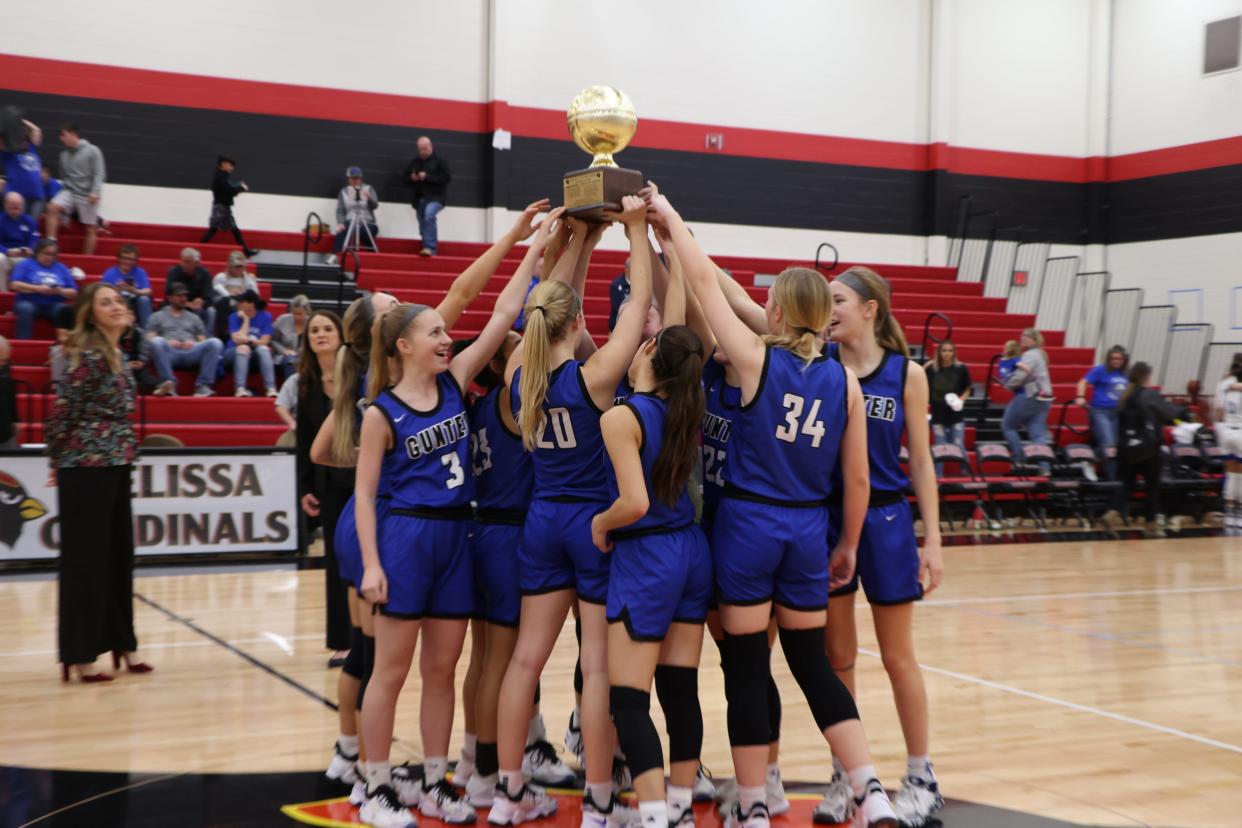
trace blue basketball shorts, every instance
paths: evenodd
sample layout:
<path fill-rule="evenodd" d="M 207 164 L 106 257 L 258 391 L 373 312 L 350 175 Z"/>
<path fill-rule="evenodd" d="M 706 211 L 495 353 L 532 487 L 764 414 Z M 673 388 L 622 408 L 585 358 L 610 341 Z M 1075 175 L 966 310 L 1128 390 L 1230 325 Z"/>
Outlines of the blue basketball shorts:
<path fill-rule="evenodd" d="M 827 511 L 826 507 L 787 507 L 727 497 L 722 499 L 713 522 L 712 554 L 720 604 L 751 605 L 771 601 L 794 610 L 809 611 L 826 609 L 828 593 Z"/>
<path fill-rule="evenodd" d="M 576 589 L 579 599 L 596 604 L 605 604 L 607 599 L 610 562 L 609 556 L 596 549 L 591 538 L 591 522 L 595 515 L 605 510 L 608 504 L 599 502 L 566 502 L 536 499 L 530 505 L 525 524 L 519 561 L 521 594 L 526 595 L 542 594 L 564 589 Z"/>
<path fill-rule="evenodd" d="M 701 623 L 705 621 L 714 588 L 711 557 L 706 538 L 699 526 L 693 524 L 677 531 L 656 533 L 614 540 L 606 612 L 608 622 L 624 622 L 631 638 L 636 641 L 662 641 L 672 622 Z"/>
<path fill-rule="evenodd" d="M 438 618 L 470 618 L 475 610 L 474 572 L 468 538 L 472 521 L 465 519 L 438 519 L 400 514 L 393 509 L 379 521 L 378 542 L 381 564 L 388 581 L 388 602 L 379 608 L 383 614 L 401 619 Z"/>
<path fill-rule="evenodd" d="M 832 596 L 856 593 L 860 580 L 868 602 L 874 605 L 898 605 L 921 599 L 923 594 L 919 576 L 919 554 L 909 502 L 903 499 L 896 503 L 870 507 L 867 511 L 858 547 L 855 573 L 851 582 L 833 591 Z M 830 549 L 836 547 L 842 514 L 840 507 L 830 507 L 829 534 Z"/>
<path fill-rule="evenodd" d="M 489 623 L 515 628 L 519 623 L 521 595 L 519 580 L 519 556 L 525 527 L 518 524 L 480 523 L 475 522 L 470 538 L 477 598 L 475 615 Z"/>
<path fill-rule="evenodd" d="M 351 495 L 339 516 L 334 536 L 338 570 L 342 579 L 359 591 L 363 574 L 363 567 L 360 543 L 357 532 L 355 505 L 355 498 Z M 390 497 L 378 497 L 376 501 L 377 522 L 382 520 L 391 504 Z"/>

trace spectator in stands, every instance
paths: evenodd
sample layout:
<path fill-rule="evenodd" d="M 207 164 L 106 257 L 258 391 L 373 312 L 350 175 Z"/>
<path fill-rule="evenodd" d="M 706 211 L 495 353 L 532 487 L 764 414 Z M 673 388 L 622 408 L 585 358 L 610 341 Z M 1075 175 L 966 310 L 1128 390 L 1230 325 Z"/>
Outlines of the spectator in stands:
<path fill-rule="evenodd" d="M 236 307 L 238 296 L 247 291 L 259 292 L 258 282 L 254 275 L 246 270 L 246 256 L 240 251 L 231 251 L 228 257 L 226 270 L 217 274 L 212 281 L 213 291 L 213 304 L 216 310 L 218 322 L 217 335 L 225 338 L 227 323 L 230 314 Z"/>
<path fill-rule="evenodd" d="M 61 181 L 53 176 L 49 164 L 43 163 L 40 176 L 44 189 L 45 204 L 52 199 L 63 189 L 63 185 Z"/>
<path fill-rule="evenodd" d="M 119 249 L 117 264 L 111 267 L 103 273 L 101 280 L 114 286 L 135 312 L 138 326 L 145 328 L 152 313 L 152 296 L 153 292 L 148 275 L 138 264 L 140 254 L 137 245 L 125 244 Z"/>
<path fill-rule="evenodd" d="M 229 231 L 247 258 L 256 255 L 259 251 L 248 247 L 236 222 L 232 210 L 235 197 L 242 192 L 248 192 L 249 188 L 245 181 L 235 182 L 231 180 L 231 175 L 235 169 L 235 162 L 230 156 L 219 155 L 212 185 L 213 203 L 208 227 L 200 241 L 204 244 L 209 243 L 218 231 Z"/>
<path fill-rule="evenodd" d="M 145 333 L 149 343 L 152 366 L 159 382 L 154 393 L 162 396 L 176 394 L 176 380 L 173 368 L 198 368 L 195 392 L 196 397 L 214 396 L 213 386 L 223 345 L 218 339 L 208 336 L 203 320 L 188 307 L 189 291 L 184 283 L 176 282 L 171 285 L 165 306 L 151 316 Z"/>
<path fill-rule="evenodd" d="M 20 340 L 30 340 L 33 336 L 35 320 L 39 318 L 54 321 L 78 294 L 77 286 L 68 269 L 58 261 L 59 247 L 53 239 L 42 239 L 37 243 L 33 258 L 22 260 L 14 267 L 10 276 L 10 289 L 18 295 L 14 302 L 14 312 L 16 316 L 16 337 Z"/>
<path fill-rule="evenodd" d="M 957 360 L 955 346 L 951 340 L 944 340 L 938 346 L 935 359 L 929 361 L 924 365 L 929 381 L 932 430 L 936 444 L 956 444 L 966 453 L 964 402 L 972 392 L 972 380 L 967 366 Z M 941 474 L 941 468 L 937 467 L 937 474 Z"/>
<path fill-rule="evenodd" d="M 11 374 L 10 362 L 11 358 L 11 345 L 5 337 L 0 336 L 0 451 L 18 448 L 16 429 L 19 420 L 16 403 L 16 394 Z"/>
<path fill-rule="evenodd" d="M 437 215 L 446 205 L 447 187 L 452 178 L 447 163 L 435 153 L 430 137 L 422 136 L 417 139 L 417 155 L 406 168 L 405 178 L 413 189 L 412 205 L 415 209 L 422 243 L 421 256 L 435 256 L 438 249 L 438 234 Z"/>
<path fill-rule="evenodd" d="M 300 349 L 307 322 L 311 312 L 310 300 L 305 295 L 299 294 L 290 299 L 288 312 L 277 318 L 273 324 L 272 351 L 282 370 L 283 376 L 287 377 L 296 372 Z"/>
<path fill-rule="evenodd" d="M 25 201 L 22 195 L 16 192 L 7 192 L 4 197 L 4 209 L 0 216 L 0 262 L 0 289 L 4 289 L 5 279 L 9 271 L 20 260 L 31 256 L 39 238 L 36 221 L 25 212 Z"/>
<path fill-rule="evenodd" d="M 236 297 L 236 310 L 229 316 L 228 325 L 230 339 L 225 351 L 226 360 L 231 359 L 234 366 L 235 396 L 242 397 L 253 396 L 246 386 L 247 377 L 253 364 L 257 364 L 267 397 L 277 397 L 271 347 L 272 333 L 272 317 L 265 309 L 265 303 L 254 290 L 247 290 Z"/>
<path fill-rule="evenodd" d="M 1117 453 L 1119 478 L 1122 485 L 1115 491 L 1111 508 L 1101 519 L 1113 530 L 1129 517 L 1131 493 L 1135 490 L 1140 473 L 1144 480 L 1145 498 L 1146 532 L 1149 537 L 1165 537 L 1166 520 L 1160 509 L 1160 479 L 1163 460 L 1163 429 L 1166 424 L 1179 419 L 1189 419 L 1186 410 L 1169 402 L 1157 391 L 1148 387 L 1152 373 L 1151 366 L 1144 362 L 1136 362 L 1130 370 L 1127 384 L 1118 401 L 1119 421 L 1118 449 Z"/>
<path fill-rule="evenodd" d="M 65 306 L 54 321 L 55 331 L 55 343 L 49 350 L 48 364 L 50 371 L 50 379 L 53 384 L 60 382 L 65 375 L 66 367 L 66 359 L 65 350 L 71 333 L 75 324 L 73 307 Z"/>
<path fill-rule="evenodd" d="M 1118 421 L 1118 402 L 1128 383 L 1127 372 L 1129 364 L 1129 356 L 1125 348 L 1116 344 L 1108 351 L 1104 363 L 1095 366 L 1078 382 L 1076 400 L 1077 405 L 1087 405 L 1086 391 L 1089 384 L 1093 389 L 1089 407 L 1092 434 L 1096 444 L 1098 459 L 1105 469 L 1109 480 L 1116 480 L 1116 462 L 1113 456 L 1117 443 Z"/>
<path fill-rule="evenodd" d="M 148 344 L 143 328 L 139 325 L 133 307 L 128 307 L 127 312 L 127 327 L 119 342 L 119 346 L 135 379 L 136 389 L 142 390 L 155 385 L 150 381 L 151 377 L 147 369 L 149 354 Z"/>
<path fill-rule="evenodd" d="M 1022 396 L 1015 395 L 1006 408 L 1002 423 L 1002 430 L 1015 462 L 1020 463 L 1023 457 L 1020 430 L 1025 430 L 1031 443 L 1048 445 L 1049 437 L 1046 424 L 1053 397 L 1047 357 L 1042 334 L 1034 328 L 1027 328 L 1021 335 L 1019 342 L 1022 353 L 1013 371 L 1005 381 L 1005 388 L 1015 392 L 1020 388 L 1023 392 Z M 1040 463 L 1041 473 L 1051 472 L 1048 463 Z"/>
<path fill-rule="evenodd" d="M 274 402 L 275 411 L 280 420 L 291 430 L 296 430 L 297 426 L 296 418 L 298 385 L 298 375 L 295 371 L 285 379 L 280 387 Z"/>
<path fill-rule="evenodd" d="M 1216 387 L 1213 402 L 1213 412 L 1216 420 L 1215 433 L 1217 444 L 1225 453 L 1225 477 L 1223 488 L 1225 535 L 1232 536 L 1242 535 L 1242 352 L 1233 355 L 1229 371 Z"/>
<path fill-rule="evenodd" d="M 81 136 L 75 123 L 67 122 L 61 128 L 60 139 L 65 148 L 60 154 L 59 170 L 62 177 L 63 189 L 48 202 L 46 226 L 46 234 L 49 239 L 57 238 L 59 225 L 75 212 L 84 229 L 85 237 L 82 253 L 92 255 L 96 246 L 97 226 L 100 199 L 106 176 L 104 156 L 99 149 Z"/>
<path fill-rule="evenodd" d="M 215 331 L 216 311 L 212 304 L 214 296 L 213 280 L 208 270 L 201 265 L 201 253 L 194 248 L 186 247 L 181 250 L 179 264 L 170 267 L 166 275 L 165 300 L 167 301 L 174 285 L 180 284 L 186 287 L 186 301 L 185 306 L 200 318 L 208 332 Z"/>
<path fill-rule="evenodd" d="M 622 305 L 628 298 L 630 294 L 630 284 L 629 280 L 630 262 L 627 257 L 624 268 L 624 272 L 613 279 L 611 283 L 609 292 L 610 300 L 610 311 L 608 323 L 610 333 L 615 326 L 619 311 Z"/>
<path fill-rule="evenodd" d="M 372 186 L 363 182 L 362 169 L 356 166 L 350 166 L 346 171 L 347 184 L 339 191 L 336 202 L 336 222 L 333 255 L 328 257 L 327 264 L 337 265 L 337 256 L 341 253 L 347 238 L 351 222 L 355 219 L 369 230 L 371 239 L 378 235 L 378 227 L 374 213 L 379 204 L 375 190 Z M 350 244 L 356 249 L 371 245 L 366 233 L 359 225 Z"/>
<path fill-rule="evenodd" d="M 0 150 L 0 163 L 2 161 L 6 195 L 10 193 L 21 195 L 25 202 L 27 214 L 36 219 L 42 211 L 46 194 L 41 174 L 42 164 L 38 149 L 42 141 L 42 132 L 38 126 L 27 120 L 22 120 L 25 133 L 25 142 L 23 146 Z"/>
<path fill-rule="evenodd" d="M 997 363 L 996 374 L 999 382 L 1004 385 L 1020 360 L 1021 349 L 1017 340 L 1007 340 L 1003 347 L 1001 355 L 1002 359 Z M 1021 389 L 1017 389 L 1012 391 L 1016 395 L 1021 393 Z"/>

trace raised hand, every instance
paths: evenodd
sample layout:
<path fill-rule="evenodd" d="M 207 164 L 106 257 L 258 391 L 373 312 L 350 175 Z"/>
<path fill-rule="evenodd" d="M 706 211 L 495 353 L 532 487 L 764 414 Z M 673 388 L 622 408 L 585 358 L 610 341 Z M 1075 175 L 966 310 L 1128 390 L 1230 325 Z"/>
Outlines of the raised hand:
<path fill-rule="evenodd" d="M 559 232 L 563 217 L 566 208 L 562 206 L 551 211 L 537 226 L 531 246 L 538 252 L 542 252 L 549 243 L 555 233 Z"/>
<path fill-rule="evenodd" d="M 521 241 L 530 238 L 535 232 L 534 219 L 541 213 L 549 211 L 550 199 L 544 198 L 528 205 L 514 222 L 511 232 L 517 241 Z"/>
<path fill-rule="evenodd" d="M 647 209 L 647 204 L 641 197 L 628 195 L 622 198 L 622 209 L 620 213 L 606 212 L 605 217 L 611 221 L 620 221 L 626 226 L 627 232 L 645 226 Z"/>

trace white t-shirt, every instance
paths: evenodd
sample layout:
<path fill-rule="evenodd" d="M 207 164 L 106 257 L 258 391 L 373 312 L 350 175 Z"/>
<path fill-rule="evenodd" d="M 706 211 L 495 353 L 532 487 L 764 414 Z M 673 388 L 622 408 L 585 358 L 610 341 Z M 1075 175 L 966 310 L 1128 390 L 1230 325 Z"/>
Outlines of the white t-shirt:
<path fill-rule="evenodd" d="M 1220 415 L 1220 424 L 1227 425 L 1234 428 L 1242 428 L 1242 391 L 1231 390 L 1231 386 L 1239 383 L 1235 378 L 1231 376 L 1221 381 L 1218 385 L 1216 391 L 1216 402 Z"/>

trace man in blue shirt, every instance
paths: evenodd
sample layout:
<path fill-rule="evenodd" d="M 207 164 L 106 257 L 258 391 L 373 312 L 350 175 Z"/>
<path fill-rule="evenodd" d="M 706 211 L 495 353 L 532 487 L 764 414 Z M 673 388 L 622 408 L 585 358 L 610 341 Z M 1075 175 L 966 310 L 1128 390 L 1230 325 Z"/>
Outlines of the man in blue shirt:
<path fill-rule="evenodd" d="M 0 216 L 0 288 L 3 288 L 3 278 L 18 260 L 30 257 L 39 238 L 36 221 L 24 213 L 25 201 L 19 193 L 9 192 L 4 197 L 4 209 Z"/>
<path fill-rule="evenodd" d="M 29 215 L 37 217 L 42 210 L 46 198 L 41 173 L 42 163 L 38 150 L 42 137 L 41 129 L 31 121 L 22 120 L 25 131 L 25 144 L 15 150 L 0 150 L 0 160 L 3 164 L 3 173 L 6 179 L 6 192 L 21 194 L 25 200 Z"/>
<path fill-rule="evenodd" d="M 138 266 L 139 250 L 137 246 L 132 244 L 125 244 L 118 250 L 118 263 L 104 272 L 101 278 L 103 282 L 113 285 L 127 300 L 130 306 L 134 310 L 139 328 L 145 329 L 152 312 L 152 290 L 148 275 L 144 269 Z"/>
<path fill-rule="evenodd" d="M 69 303 L 77 296 L 77 286 L 68 269 L 58 261 L 58 246 L 54 240 L 44 239 L 37 243 L 33 258 L 21 260 L 10 275 L 9 288 L 17 294 L 14 303 L 14 312 L 16 316 L 16 339 L 27 340 L 32 338 L 36 319 L 41 318 L 53 321 L 69 307 Z"/>
<path fill-rule="evenodd" d="M 247 290 L 236 296 L 236 310 L 229 316 L 228 325 L 230 340 L 226 346 L 225 359 L 233 359 L 236 397 L 253 396 L 245 386 L 253 359 L 257 363 L 267 397 L 276 397 L 278 393 L 276 388 L 273 361 L 270 345 L 273 331 L 271 314 L 265 310 L 265 303 L 254 290 Z"/>

